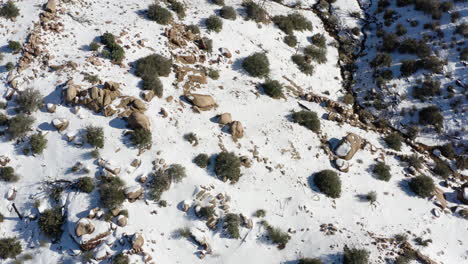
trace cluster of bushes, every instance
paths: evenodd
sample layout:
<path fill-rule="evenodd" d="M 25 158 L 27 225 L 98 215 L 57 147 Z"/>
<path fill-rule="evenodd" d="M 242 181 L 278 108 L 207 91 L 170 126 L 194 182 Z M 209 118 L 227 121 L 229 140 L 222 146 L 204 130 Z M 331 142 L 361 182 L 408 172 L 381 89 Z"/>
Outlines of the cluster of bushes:
<path fill-rule="evenodd" d="M 267 23 L 268 21 L 268 14 L 265 9 L 264 9 L 256 3 L 251 0 L 244 0 L 241 5 L 245 8 L 246 14 L 246 19 L 248 20 L 252 20 L 258 23 Z"/>
<path fill-rule="evenodd" d="M 45 210 L 39 217 L 38 223 L 40 229 L 44 234 L 50 238 L 54 239 L 58 239 L 62 236 L 63 231 L 62 227 L 65 221 L 65 218 L 62 212 L 62 207 L 55 207 L 50 209 Z"/>
<path fill-rule="evenodd" d="M 414 54 L 421 58 L 423 58 L 429 56 L 432 52 L 431 46 L 426 43 L 426 42 L 422 40 L 417 40 L 412 38 L 408 38 L 404 40 L 403 40 L 399 46 L 398 50 L 400 53 L 407 54 Z"/>
<path fill-rule="evenodd" d="M 147 15 L 150 20 L 157 22 L 157 23 L 162 25 L 166 25 L 172 22 L 173 18 L 171 12 L 167 9 L 155 3 L 156 4 L 151 4 L 148 8 Z"/>
<path fill-rule="evenodd" d="M 119 177 L 115 176 L 103 176 L 100 181 L 99 188 L 100 198 L 102 206 L 111 210 L 119 207 L 124 202 L 126 198 L 124 188 L 125 184 Z"/>
<path fill-rule="evenodd" d="M 443 127 L 443 123 L 444 119 L 439 108 L 437 106 L 433 105 L 424 108 L 419 111 L 419 123 L 422 125 L 431 125 L 435 127 L 437 131 L 441 131 Z"/>
<path fill-rule="evenodd" d="M 213 207 L 209 206 L 201 207 L 198 213 L 199 217 L 209 219 L 215 216 L 215 211 Z"/>
<path fill-rule="evenodd" d="M 87 126 L 85 130 L 85 134 L 84 136 L 87 143 L 96 148 L 103 148 L 104 146 L 104 132 L 102 127 L 91 126 Z"/>
<path fill-rule="evenodd" d="M 232 152 L 222 152 L 218 154 L 215 160 L 214 169 L 216 174 L 220 179 L 225 180 L 223 179 L 230 180 L 231 184 L 237 183 L 241 176 L 240 168 L 241 164 L 239 157 Z"/>
<path fill-rule="evenodd" d="M 162 76 L 166 77 L 170 74 L 172 65 L 172 60 L 158 54 L 154 54 L 147 56 L 140 59 L 136 62 L 135 74 L 142 79 L 143 85 L 143 89 L 148 90 L 152 90 L 158 97 L 162 97 L 163 93 L 163 87 L 162 83 L 159 78 Z"/>
<path fill-rule="evenodd" d="M 0 259 L 6 259 L 11 258 L 13 259 L 17 257 L 22 251 L 22 247 L 18 239 L 14 237 L 6 237 L 0 239 Z"/>
<path fill-rule="evenodd" d="M 16 6 L 13 1 L 9 0 L 7 3 L 0 8 L 0 17 L 3 17 L 7 19 L 12 19 L 16 18 L 19 14 L 19 10 Z"/>
<path fill-rule="evenodd" d="M 224 6 L 224 7 L 220 9 L 220 16 L 225 19 L 231 20 L 235 20 L 237 16 L 237 14 L 234 8 L 230 6 Z"/>
<path fill-rule="evenodd" d="M 435 185 L 433 179 L 428 176 L 424 176 L 423 175 L 412 178 L 409 183 L 409 186 L 414 193 L 423 198 L 426 198 L 431 196 L 435 190 Z"/>
<path fill-rule="evenodd" d="M 207 18 L 205 22 L 206 26 L 209 31 L 213 31 L 219 33 L 222 29 L 223 25 L 223 21 L 218 17 L 215 15 L 211 15 L 211 16 Z"/>
<path fill-rule="evenodd" d="M 35 119 L 32 117 L 22 113 L 19 114 L 13 117 L 8 120 L 8 127 L 6 131 L 6 132 L 9 136 L 9 138 L 13 140 L 16 139 L 23 137 L 30 131 L 33 123 L 34 123 Z"/>
<path fill-rule="evenodd" d="M 377 179 L 385 181 L 389 181 L 391 177 L 390 171 L 390 167 L 384 163 L 383 162 L 379 162 L 374 166 L 373 171 L 373 172 L 377 178 Z"/>
<path fill-rule="evenodd" d="M 338 175 L 334 171 L 330 170 L 323 170 L 315 174 L 313 179 L 314 183 L 320 191 L 326 195 L 327 196 L 333 198 L 339 198 L 341 195 L 341 180 Z"/>
<path fill-rule="evenodd" d="M 6 166 L 8 167 L 4 167 L 0 168 L 0 179 L 7 182 L 15 182 L 19 180 L 19 178 L 15 173 L 14 169 L 12 167 Z"/>
<path fill-rule="evenodd" d="M 278 15 L 273 17 L 272 20 L 282 31 L 289 35 L 293 34 L 293 30 L 299 31 L 312 30 L 312 23 L 302 15 L 299 13 L 292 13 L 294 14 L 289 14 L 286 16 L 282 15 Z"/>
<path fill-rule="evenodd" d="M 90 193 L 94 190 L 95 186 L 94 180 L 90 177 L 81 177 L 75 182 L 74 187 L 80 191 L 86 193 Z"/>
<path fill-rule="evenodd" d="M 237 239 L 240 238 L 240 234 L 239 230 L 240 222 L 241 224 L 240 218 L 238 214 L 230 213 L 226 215 L 224 219 L 224 227 L 231 238 Z"/>
<path fill-rule="evenodd" d="M 117 64 L 121 63 L 125 56 L 125 52 L 123 48 L 118 44 L 116 43 L 114 35 L 110 33 L 106 33 L 101 36 L 101 42 L 104 46 L 105 44 L 105 49 L 101 53 L 103 57 L 110 59 L 113 63 Z"/>
<path fill-rule="evenodd" d="M 291 59 L 298 67 L 300 71 L 307 75 L 312 75 L 314 71 L 314 67 L 311 64 L 307 57 L 299 54 L 294 54 L 296 55 L 292 55 Z"/>
<path fill-rule="evenodd" d="M 277 244 L 279 249 L 283 249 L 289 241 L 291 237 L 287 233 L 276 227 L 273 227 L 266 222 L 267 221 L 262 221 L 262 223 L 265 228 L 266 229 L 268 238 L 275 244 Z"/>
<path fill-rule="evenodd" d="M 278 81 L 274 80 L 268 80 L 261 84 L 261 86 L 266 94 L 271 97 L 274 98 L 278 98 L 283 97 L 283 88 L 282 84 Z"/>
<path fill-rule="evenodd" d="M 27 113 L 29 114 L 36 111 L 43 106 L 43 97 L 39 91 L 32 88 L 28 88 L 23 91 L 19 92 L 19 94 L 15 97 L 15 101 L 17 105 L 18 105 L 17 110 L 22 113 Z"/>
<path fill-rule="evenodd" d="M 44 135 L 40 133 L 35 133 L 37 134 L 32 135 L 29 140 L 29 148 L 32 153 L 37 154 L 42 154 L 45 149 L 47 146 L 48 141 Z"/>
<path fill-rule="evenodd" d="M 242 63 L 242 67 L 247 71 L 247 73 L 253 77 L 265 77 L 269 74 L 270 70 L 269 65 L 270 67 L 270 64 L 268 58 L 265 53 L 263 53 L 257 52 L 245 58 Z"/>
<path fill-rule="evenodd" d="M 152 144 L 152 135 L 151 131 L 142 128 L 138 128 L 131 132 L 130 139 L 133 145 L 134 145 L 140 149 L 149 148 Z"/>
<path fill-rule="evenodd" d="M 311 111 L 302 110 L 298 112 L 294 112 L 291 117 L 292 117 L 293 122 L 297 123 L 311 130 L 316 133 L 320 131 L 320 121 L 316 113 Z"/>
<path fill-rule="evenodd" d="M 173 182 L 177 183 L 182 181 L 182 179 L 186 177 L 186 172 L 184 167 L 178 164 L 171 164 L 169 168 L 164 171 L 160 170 L 156 172 L 150 182 L 149 189 L 149 194 L 152 199 L 159 201 L 162 195 L 165 191 L 169 190 L 172 183 Z"/>
<path fill-rule="evenodd" d="M 399 151 L 401 150 L 402 142 L 402 137 L 397 133 L 393 133 L 388 135 L 384 138 L 384 140 L 388 147 L 397 151 Z"/>

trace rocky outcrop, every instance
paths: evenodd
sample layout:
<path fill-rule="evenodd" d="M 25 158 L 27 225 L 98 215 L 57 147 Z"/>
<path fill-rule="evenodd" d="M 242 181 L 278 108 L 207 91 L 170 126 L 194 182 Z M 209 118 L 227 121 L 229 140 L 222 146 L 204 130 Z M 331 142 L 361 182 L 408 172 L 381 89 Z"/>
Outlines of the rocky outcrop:
<path fill-rule="evenodd" d="M 363 141 L 358 135 L 351 133 L 350 133 L 345 137 L 344 137 L 336 148 L 335 150 L 335 154 L 339 157 L 345 160 L 350 160 L 361 147 L 363 143 Z"/>

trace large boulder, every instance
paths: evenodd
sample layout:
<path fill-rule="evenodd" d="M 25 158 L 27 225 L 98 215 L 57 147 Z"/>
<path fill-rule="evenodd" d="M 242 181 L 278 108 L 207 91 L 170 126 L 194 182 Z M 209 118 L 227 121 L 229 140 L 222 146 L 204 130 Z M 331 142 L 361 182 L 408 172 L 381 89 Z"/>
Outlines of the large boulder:
<path fill-rule="evenodd" d="M 133 249 L 138 251 L 141 250 L 141 249 L 144 244 L 144 239 L 141 233 L 135 233 L 132 239 L 132 247 Z"/>
<path fill-rule="evenodd" d="M 143 193 L 143 189 L 141 186 L 137 185 L 133 186 L 131 186 L 126 188 L 125 191 L 126 198 L 131 201 L 134 201 L 142 197 Z"/>
<path fill-rule="evenodd" d="M 230 113 L 223 113 L 218 116 L 218 123 L 222 125 L 224 125 L 228 124 L 232 122 L 232 117 Z"/>
<path fill-rule="evenodd" d="M 194 106 L 198 109 L 202 111 L 207 111 L 217 106 L 217 105 L 213 97 L 209 95 L 197 94 L 191 94 L 187 96 L 187 97 Z"/>
<path fill-rule="evenodd" d="M 148 131 L 150 131 L 150 122 L 147 116 L 139 112 L 133 112 L 128 118 L 127 120 L 129 125 L 132 129 L 144 129 Z"/>
<path fill-rule="evenodd" d="M 65 91 L 65 101 L 68 103 L 74 102 L 75 99 L 78 94 L 80 88 L 81 87 L 72 83 L 69 83 Z"/>
<path fill-rule="evenodd" d="M 350 133 L 345 137 L 343 138 L 335 150 L 335 154 L 339 157 L 345 160 L 350 160 L 361 147 L 363 142 L 361 138 L 357 135 L 352 133 Z"/>
<path fill-rule="evenodd" d="M 67 129 L 69 125 L 69 121 L 65 119 L 61 119 L 57 118 L 52 121 L 52 125 L 60 132 L 62 132 L 66 129 Z"/>
<path fill-rule="evenodd" d="M 230 125 L 230 131 L 233 138 L 236 139 L 242 138 L 244 135 L 244 129 L 240 121 L 233 121 Z"/>
<path fill-rule="evenodd" d="M 45 11 L 52 13 L 55 13 L 56 11 L 56 1 L 54 0 L 48 0 L 48 1 L 45 7 Z"/>
<path fill-rule="evenodd" d="M 77 223 L 75 228 L 75 232 L 76 236 L 80 237 L 84 235 L 91 234 L 94 232 L 95 228 L 95 227 L 91 220 L 87 218 L 81 218 Z"/>

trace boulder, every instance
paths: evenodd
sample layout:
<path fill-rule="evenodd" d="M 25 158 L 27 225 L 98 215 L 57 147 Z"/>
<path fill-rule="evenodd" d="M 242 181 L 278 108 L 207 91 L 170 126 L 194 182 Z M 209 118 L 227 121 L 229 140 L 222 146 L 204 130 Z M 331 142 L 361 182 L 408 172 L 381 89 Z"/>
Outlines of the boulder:
<path fill-rule="evenodd" d="M 49 113 L 55 113 L 57 106 L 53 104 L 49 103 L 47 105 L 46 103 L 46 108 Z"/>
<path fill-rule="evenodd" d="M 221 48 L 220 50 L 223 56 L 227 58 L 231 58 L 232 57 L 232 53 L 226 48 Z"/>
<path fill-rule="evenodd" d="M 76 236 L 81 237 L 81 236 L 93 233 L 95 229 L 95 227 L 89 218 L 81 218 L 77 223 L 75 228 L 75 232 Z"/>
<path fill-rule="evenodd" d="M 232 122 L 232 117 L 230 113 L 223 113 L 218 116 L 218 123 L 222 125 L 224 125 L 228 124 Z"/>
<path fill-rule="evenodd" d="M 104 84 L 104 89 L 106 89 L 112 91 L 118 91 L 120 87 L 120 84 L 116 82 L 110 81 L 106 81 Z"/>
<path fill-rule="evenodd" d="M 144 244 L 144 239 L 141 233 L 135 233 L 132 239 L 132 247 L 133 249 L 138 251 L 141 250 L 141 249 Z"/>
<path fill-rule="evenodd" d="M 203 111 L 207 111 L 214 107 L 218 106 L 217 105 L 213 97 L 209 95 L 197 94 L 191 94 L 187 96 L 188 100 L 196 107 L 200 110 Z"/>
<path fill-rule="evenodd" d="M 341 171 L 344 172 L 348 172 L 349 170 L 349 166 L 350 168 L 349 162 L 343 159 L 336 159 L 335 162 L 336 167 Z"/>
<path fill-rule="evenodd" d="M 129 126 L 133 129 L 144 129 L 148 131 L 150 131 L 150 123 L 148 117 L 141 113 L 137 112 L 133 112 L 128 118 L 128 121 L 127 119 Z"/>
<path fill-rule="evenodd" d="M 342 139 L 340 143 L 335 150 L 335 154 L 339 157 L 345 160 L 350 160 L 361 147 L 363 142 L 361 138 L 357 135 L 350 132 L 347 136 Z"/>
<path fill-rule="evenodd" d="M 126 188 L 125 191 L 126 198 L 131 201 L 134 201 L 138 199 L 142 196 L 143 192 L 143 188 L 141 186 L 137 185 L 133 186 L 131 186 Z"/>
<path fill-rule="evenodd" d="M 233 138 L 236 139 L 242 138 L 244 135 L 244 129 L 240 121 L 232 121 L 230 125 L 230 131 Z"/>
<path fill-rule="evenodd" d="M 54 0 L 48 0 L 48 1 L 45 7 L 45 11 L 52 13 L 55 13 L 56 11 L 56 1 Z"/>
<path fill-rule="evenodd" d="M 52 120 L 52 124 L 59 132 L 63 132 L 69 125 L 69 121 L 65 119 L 57 119 L 59 118 Z"/>
<path fill-rule="evenodd" d="M 65 101 L 68 103 L 73 102 L 77 95 L 78 95 L 79 87 L 78 85 L 70 84 L 72 85 L 68 85 L 68 87 L 65 92 Z"/>
<path fill-rule="evenodd" d="M 145 102 L 150 102 L 155 96 L 155 95 L 154 91 L 150 90 L 151 91 L 146 91 L 142 92 L 142 96 L 143 100 L 147 101 Z"/>
<path fill-rule="evenodd" d="M 122 215 L 120 215 L 117 219 L 117 225 L 121 227 L 123 227 L 127 225 L 127 217 Z"/>

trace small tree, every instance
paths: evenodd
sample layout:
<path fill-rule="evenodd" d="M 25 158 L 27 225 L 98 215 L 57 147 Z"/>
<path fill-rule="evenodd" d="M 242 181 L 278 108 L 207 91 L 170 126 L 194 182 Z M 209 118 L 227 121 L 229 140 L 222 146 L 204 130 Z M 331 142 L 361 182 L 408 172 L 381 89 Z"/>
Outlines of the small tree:
<path fill-rule="evenodd" d="M 198 213 L 200 217 L 208 219 L 213 217 L 215 215 L 215 211 L 213 207 L 207 206 L 200 208 L 199 212 Z"/>
<path fill-rule="evenodd" d="M 224 6 L 220 11 L 220 16 L 225 19 L 234 20 L 236 19 L 237 15 L 236 11 L 235 10 L 232 6 Z"/>
<path fill-rule="evenodd" d="M 13 71 L 15 67 L 15 66 L 12 62 L 8 62 L 5 66 L 6 70 L 9 72 Z"/>
<path fill-rule="evenodd" d="M 324 193 L 327 196 L 333 198 L 339 198 L 341 194 L 341 181 L 339 177 L 334 171 L 330 170 L 322 170 L 315 175 L 314 179 L 314 183 L 320 191 Z"/>
<path fill-rule="evenodd" d="M 0 7 L 0 16 L 5 18 L 8 19 L 12 19 L 16 18 L 19 14 L 19 10 L 16 6 L 13 1 L 9 0 L 1 9 Z"/>
<path fill-rule="evenodd" d="M 279 28 L 287 34 L 292 34 L 294 30 L 301 31 L 308 30 L 312 30 L 312 23 L 299 13 L 294 13 L 286 16 L 282 15 L 274 16 L 272 20 Z"/>
<path fill-rule="evenodd" d="M 382 66 L 389 67 L 392 63 L 392 57 L 387 53 L 378 53 L 374 59 L 370 62 L 370 64 L 373 68 L 384 67 Z"/>
<path fill-rule="evenodd" d="M 90 177 L 81 177 L 76 181 L 75 186 L 79 191 L 87 193 L 91 193 L 94 190 L 95 186 L 93 179 Z"/>
<path fill-rule="evenodd" d="M 214 168 L 215 172 L 219 178 L 223 179 L 227 179 L 231 181 L 231 183 L 236 183 L 241 176 L 240 169 L 241 163 L 239 158 L 232 152 L 221 152 L 216 158 Z"/>
<path fill-rule="evenodd" d="M 302 110 L 298 112 L 294 112 L 292 115 L 292 119 L 294 122 L 299 124 L 311 130 L 316 133 L 320 131 L 320 121 L 316 113 L 311 111 Z"/>
<path fill-rule="evenodd" d="M 279 98 L 283 96 L 283 87 L 281 83 L 275 80 L 268 80 L 261 85 L 265 93 L 269 96 L 273 98 Z"/>
<path fill-rule="evenodd" d="M 165 172 L 169 177 L 172 181 L 177 183 L 183 181 L 181 180 L 187 176 L 186 174 L 185 167 L 179 164 L 171 164 L 167 170 Z"/>
<path fill-rule="evenodd" d="M 149 19 L 154 21 L 162 25 L 166 25 L 172 22 L 173 18 L 171 12 L 167 9 L 163 7 L 158 4 L 151 4 L 148 8 L 148 12 L 147 14 Z"/>
<path fill-rule="evenodd" d="M 222 30 L 223 24 L 222 20 L 218 17 L 214 15 L 211 15 L 211 16 L 207 18 L 205 22 L 206 26 L 209 31 L 213 31 L 218 33 Z"/>
<path fill-rule="evenodd" d="M 279 249 L 283 249 L 289 241 L 291 237 L 288 234 L 277 227 L 273 227 L 269 225 L 266 221 L 263 221 L 263 224 L 267 232 L 267 235 L 270 240 L 275 244 L 277 244 Z"/>
<path fill-rule="evenodd" d="M 39 91 L 32 88 L 29 88 L 23 91 L 22 91 L 15 97 L 15 101 L 18 105 L 18 110 L 23 113 L 30 113 L 34 112 L 40 108 L 43 104 L 43 98 Z"/>
<path fill-rule="evenodd" d="M 269 74 L 270 70 L 269 68 L 270 64 L 268 58 L 265 53 L 255 53 L 251 55 L 247 57 L 246 57 L 242 63 L 243 68 L 252 76 L 255 77 L 265 77 Z"/>
<path fill-rule="evenodd" d="M 35 120 L 34 118 L 21 113 L 17 115 L 10 119 L 8 123 L 8 127 L 6 131 L 10 138 L 11 139 L 16 139 L 25 136 L 27 132 L 31 130 L 31 127 Z"/>
<path fill-rule="evenodd" d="M 42 154 L 44 150 L 47 146 L 48 141 L 44 135 L 40 133 L 36 133 L 30 137 L 29 143 L 31 151 L 35 154 Z"/>
<path fill-rule="evenodd" d="M 16 41 L 9 41 L 8 44 L 8 48 L 14 53 L 18 53 L 20 51 L 22 47 L 20 43 Z"/>
<path fill-rule="evenodd" d="M 200 34 L 200 30 L 198 26 L 194 24 L 190 24 L 192 25 L 187 25 L 186 28 L 187 31 L 191 31 L 191 33 L 196 34 Z"/>
<path fill-rule="evenodd" d="M 158 54 L 153 54 L 140 59 L 136 63 L 135 74 L 140 77 L 157 76 L 163 76 L 167 77 L 170 74 L 172 65 L 172 60 Z"/>
<path fill-rule="evenodd" d="M 240 227 L 240 218 L 238 214 L 230 213 L 226 215 L 224 219 L 224 228 L 225 226 L 227 232 L 230 236 L 231 238 L 238 239 L 240 238 L 239 225 Z"/>
<path fill-rule="evenodd" d="M 104 132 L 102 127 L 88 126 L 86 128 L 85 135 L 85 139 L 87 143 L 94 147 L 99 148 L 103 148 L 104 146 Z"/>
<path fill-rule="evenodd" d="M 99 190 L 100 194 L 101 202 L 104 207 L 112 210 L 117 208 L 124 202 L 126 198 L 124 190 L 124 182 L 118 177 L 110 176 L 112 177 L 103 177 L 99 186 Z"/>
<path fill-rule="evenodd" d="M 198 167 L 202 168 L 206 168 L 209 164 L 209 156 L 206 154 L 205 153 L 201 153 L 196 156 L 193 161 Z"/>
<path fill-rule="evenodd" d="M 40 230 L 47 236 L 53 239 L 59 239 L 61 236 L 63 232 L 62 227 L 64 223 L 65 219 L 62 213 L 62 208 L 60 207 L 53 207 L 55 208 L 48 209 L 43 212 L 40 216 L 38 222 Z"/>
<path fill-rule="evenodd" d="M 10 182 L 15 182 L 19 180 L 19 178 L 15 173 L 14 169 L 11 167 L 7 166 L 7 167 L 0 168 L 0 177 L 3 181 Z"/>
<path fill-rule="evenodd" d="M 130 139 L 134 145 L 141 149 L 144 148 L 146 148 L 152 145 L 152 135 L 151 131 L 140 128 L 139 129 L 135 129 L 131 135 Z"/>
<path fill-rule="evenodd" d="M 363 249 L 353 248 L 349 248 L 345 246 L 344 251 L 344 253 L 343 264 L 368 264 L 369 262 L 369 254 L 370 254 L 367 250 Z"/>
<path fill-rule="evenodd" d="M 178 0 L 172 0 L 170 1 L 169 2 L 169 8 L 177 14 L 179 18 L 184 18 L 186 16 L 185 12 L 185 8 L 183 4 L 182 3 L 177 1 Z"/>
<path fill-rule="evenodd" d="M 425 198 L 430 197 L 435 190 L 435 185 L 433 179 L 428 176 L 419 176 L 412 178 L 409 183 L 411 190 L 419 196 L 423 198 Z"/>
<path fill-rule="evenodd" d="M 397 150 L 395 151 L 400 151 L 401 149 L 402 144 L 402 140 L 401 136 L 397 133 L 393 133 L 388 135 L 384 138 L 385 143 L 392 149 Z"/>
<path fill-rule="evenodd" d="M 266 10 L 261 7 L 256 3 L 250 0 L 247 0 L 242 2 L 242 6 L 245 7 L 246 15 L 246 19 L 249 20 L 253 20 L 258 23 L 267 23 L 268 21 L 268 14 Z"/>
<path fill-rule="evenodd" d="M 384 163 L 383 162 L 379 162 L 374 166 L 373 171 L 373 172 L 379 180 L 388 181 L 390 180 L 391 176 L 390 171 L 390 167 Z"/>
<path fill-rule="evenodd" d="M 22 247 L 20 242 L 17 238 L 13 237 L 6 237 L 0 239 L 0 259 L 6 259 L 11 258 L 13 259 L 17 257 L 22 251 Z"/>

